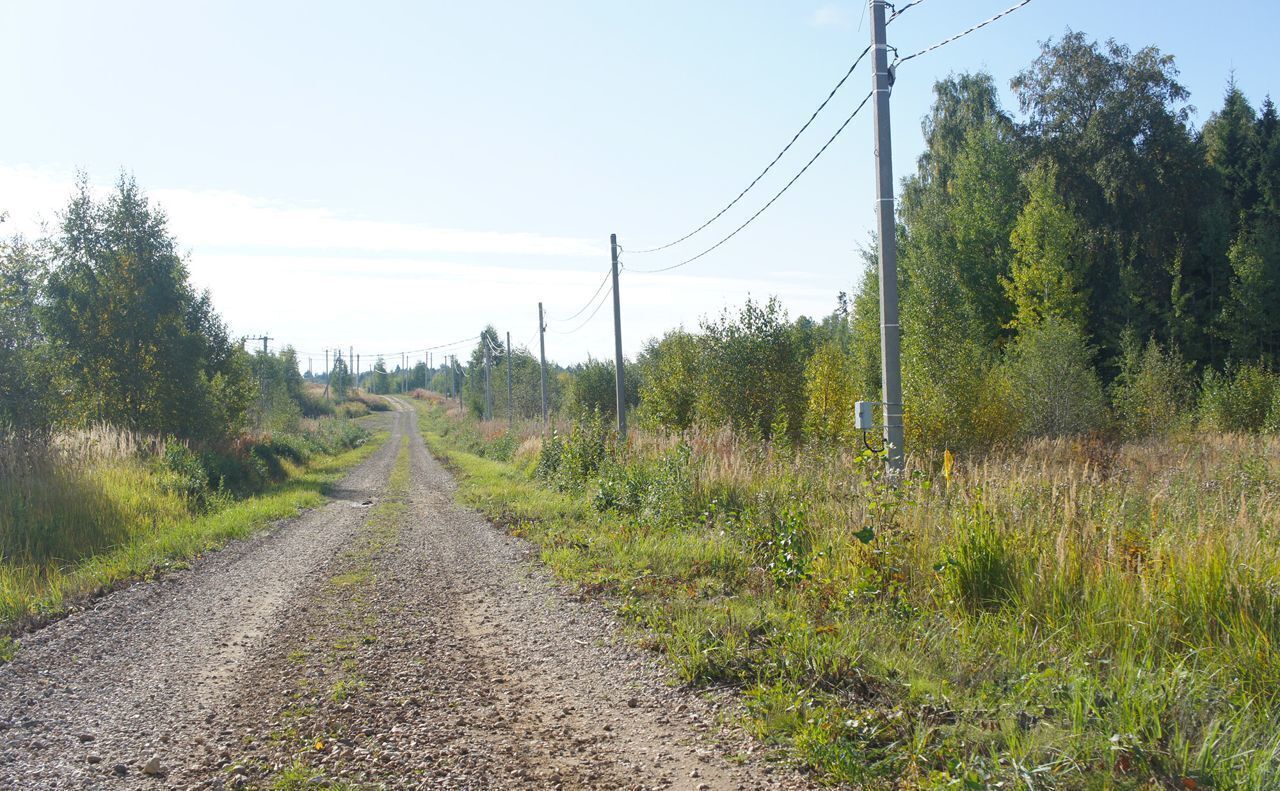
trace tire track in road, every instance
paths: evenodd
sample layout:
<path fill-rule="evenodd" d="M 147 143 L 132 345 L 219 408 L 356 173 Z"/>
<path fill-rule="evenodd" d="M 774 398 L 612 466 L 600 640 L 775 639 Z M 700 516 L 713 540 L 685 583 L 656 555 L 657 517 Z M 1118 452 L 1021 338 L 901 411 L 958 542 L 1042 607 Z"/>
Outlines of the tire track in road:
<path fill-rule="evenodd" d="M 412 406 L 394 397 L 390 440 L 347 477 L 329 504 L 199 560 L 189 570 L 121 591 L 27 639 L 17 660 L 0 670 L 0 788 L 263 788 L 287 779 L 298 783 L 340 781 L 373 788 L 544 789 L 807 789 L 809 779 L 761 760 L 762 750 L 738 728 L 721 724 L 736 711 L 733 700 L 677 688 L 657 657 L 628 644 L 617 621 L 602 605 L 580 600 L 549 577 L 531 545 L 492 526 L 479 514 L 454 504 L 454 478 L 426 451 Z M 155 755 L 167 771 L 163 778 L 142 776 L 140 765 Z M 373 510 L 352 507 L 367 497 L 377 501 Z"/>
<path fill-rule="evenodd" d="M 657 658 L 625 643 L 615 619 L 603 607 L 577 599 L 557 585 L 538 564 L 534 547 L 497 529 L 476 513 L 454 505 L 455 483 L 415 432 L 409 438 L 410 479 L 405 508 L 383 550 L 335 570 L 334 580 L 363 580 L 359 586 L 316 598 L 305 617 L 293 621 L 245 681 L 239 697 L 264 702 L 258 711 L 243 710 L 226 727 L 253 745 L 241 755 L 246 785 L 275 782 L 289 766 L 293 778 L 391 788 L 791 789 L 809 787 L 807 778 L 750 757 L 759 748 L 739 730 L 718 722 L 735 705 L 674 687 Z"/>

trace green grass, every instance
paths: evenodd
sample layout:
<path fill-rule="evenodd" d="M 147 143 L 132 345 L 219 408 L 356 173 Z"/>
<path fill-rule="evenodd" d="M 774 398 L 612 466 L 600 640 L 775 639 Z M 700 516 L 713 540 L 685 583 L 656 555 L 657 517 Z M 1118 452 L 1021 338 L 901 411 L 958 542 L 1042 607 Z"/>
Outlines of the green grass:
<path fill-rule="evenodd" d="M 0 630 L 12 630 L 59 615 L 73 602 L 134 580 L 182 567 L 197 556 L 220 547 L 231 540 L 247 536 L 275 520 L 291 517 L 324 503 L 324 491 L 385 441 L 385 433 L 357 447 L 334 455 L 314 455 L 303 467 L 286 463 L 287 479 L 246 500 L 232 501 L 211 513 L 193 514 L 188 502 L 168 487 L 153 466 L 132 455 L 114 459 L 110 465 L 94 465 L 78 472 L 78 487 L 93 493 L 87 500 L 96 508 L 81 517 L 111 522 L 111 540 L 80 557 L 69 561 L 50 560 L 42 563 L 10 561 L 0 562 Z M 71 498 L 79 509 L 84 503 Z"/>
<path fill-rule="evenodd" d="M 791 456 L 717 436 L 693 436 L 684 450 L 675 439 L 638 435 L 590 476 L 531 478 L 526 441 L 445 418 L 439 409 L 420 404 L 420 426 L 432 449 L 460 473 L 459 499 L 540 546 L 543 559 L 559 576 L 611 599 L 645 643 L 662 651 L 682 678 L 693 685 L 730 685 L 744 696 L 748 728 L 828 781 L 866 788 L 1277 788 L 1280 780 L 1280 441 L 1258 437 L 1199 437 L 1118 447 L 1112 456 L 1086 444 L 1042 443 L 1004 457 L 961 459 L 949 481 L 923 462 L 902 488 L 887 487 L 874 460 L 820 453 Z M 486 434 L 504 451 L 486 459 L 473 452 Z"/>

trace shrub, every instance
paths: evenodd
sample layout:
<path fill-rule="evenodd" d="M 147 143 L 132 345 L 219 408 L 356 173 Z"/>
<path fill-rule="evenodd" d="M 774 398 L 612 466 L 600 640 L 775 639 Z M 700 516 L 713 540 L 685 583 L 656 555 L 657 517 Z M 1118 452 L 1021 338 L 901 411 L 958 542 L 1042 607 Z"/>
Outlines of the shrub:
<path fill-rule="evenodd" d="M 335 414 L 339 417 L 348 419 L 362 417 L 370 414 L 370 409 L 366 404 L 359 400 L 354 400 L 341 403 L 335 409 Z"/>
<path fill-rule="evenodd" d="M 1128 437 L 1158 436 L 1167 434 L 1178 427 L 1190 401 L 1191 389 L 1186 366 L 1177 350 L 1166 350 L 1152 338 L 1141 352 L 1136 344 L 1128 341 L 1121 364 L 1121 371 L 1113 388 L 1113 400 L 1122 429 Z"/>
<path fill-rule="evenodd" d="M 159 465 L 162 471 L 161 484 L 164 489 L 182 496 L 194 510 L 207 510 L 213 503 L 213 496 L 219 489 L 211 484 L 210 473 L 206 468 L 201 455 L 193 451 L 184 442 L 171 438 L 165 444 L 163 453 L 159 459 Z"/>
<path fill-rule="evenodd" d="M 589 359 L 573 373 L 570 386 L 565 398 L 565 406 L 574 417 L 596 413 L 608 419 L 616 419 L 617 409 L 615 363 Z M 625 405 L 629 408 L 639 404 L 640 380 L 633 366 L 624 366 Z"/>
<path fill-rule="evenodd" d="M 775 426 L 785 426 L 792 439 L 798 439 L 804 425 L 805 400 L 804 381 L 805 354 L 800 335 L 788 320 L 787 315 L 776 298 L 762 304 L 749 299 L 735 316 L 726 311 L 715 321 L 704 321 L 704 392 L 700 400 L 707 419 L 729 425 L 738 434 L 769 439 Z"/>
<path fill-rule="evenodd" d="M 567 436 L 554 433 L 543 443 L 536 472 L 539 478 L 555 483 L 559 488 L 578 490 L 600 473 L 603 466 L 615 449 L 616 435 L 603 421 L 599 411 L 591 413 L 574 424 Z"/>
<path fill-rule="evenodd" d="M 1266 423 L 1278 390 L 1276 381 L 1280 378 L 1257 365 L 1243 365 L 1230 374 L 1222 374 L 1212 370 L 1207 371 L 1203 381 L 1200 405 L 1201 419 L 1205 427 L 1223 431 L 1253 432 L 1262 430 Z"/>
<path fill-rule="evenodd" d="M 671 331 L 648 350 L 646 357 L 651 368 L 644 380 L 641 402 L 660 426 L 683 432 L 692 426 L 696 416 L 696 408 L 701 376 L 698 341 L 694 336 L 682 330 Z"/>
<path fill-rule="evenodd" d="M 819 347 L 805 368 L 805 387 L 807 402 L 805 432 L 809 439 L 822 443 L 842 443 L 848 441 L 854 433 L 853 416 L 852 412 L 855 399 L 853 387 L 853 372 L 850 357 L 834 342 L 828 342 Z"/>
<path fill-rule="evenodd" d="M 808 579 L 811 573 L 812 541 L 806 525 L 807 510 L 803 500 L 793 496 L 780 501 L 766 499 L 744 512 L 739 520 L 752 544 L 753 554 L 778 587 L 788 587 Z"/>
<path fill-rule="evenodd" d="M 1074 323 L 1049 316 L 1037 324 L 1023 327 L 1005 362 L 1023 433 L 1030 436 L 1054 437 L 1083 433 L 1105 427 L 1108 415 L 1101 384 L 1091 364 L 1092 354 L 1080 329 Z"/>

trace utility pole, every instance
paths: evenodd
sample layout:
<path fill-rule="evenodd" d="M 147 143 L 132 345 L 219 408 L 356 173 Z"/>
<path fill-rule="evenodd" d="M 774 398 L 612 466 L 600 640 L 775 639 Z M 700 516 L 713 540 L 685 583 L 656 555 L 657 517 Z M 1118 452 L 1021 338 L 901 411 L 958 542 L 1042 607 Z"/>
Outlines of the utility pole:
<path fill-rule="evenodd" d="M 360 382 L 360 375 L 361 363 L 360 356 L 358 353 L 355 358 L 356 362 L 356 385 L 358 389 Z"/>
<path fill-rule="evenodd" d="M 482 340 L 484 348 L 484 397 L 485 399 L 483 420 L 489 420 L 492 418 L 492 394 L 490 376 L 491 370 L 489 345 L 487 337 L 482 334 Z"/>
<path fill-rule="evenodd" d="M 325 364 L 326 380 L 324 393 L 324 397 L 327 401 L 329 397 L 329 351 L 326 347 L 325 354 Z"/>
<path fill-rule="evenodd" d="M 619 288 L 619 268 L 618 247 L 616 235 L 611 233 L 612 281 L 615 333 L 616 400 L 619 438 L 625 441 L 627 434 L 625 403 L 624 364 L 622 345 Z"/>
<path fill-rule="evenodd" d="M 542 411 L 542 419 L 545 431 L 548 420 L 547 385 L 545 350 L 545 332 L 546 326 L 544 322 L 543 304 L 539 301 L 538 309 L 540 352 L 541 405 Z"/>
<path fill-rule="evenodd" d="M 506 334 L 506 352 L 508 396 L 508 417 L 509 427 L 514 426 L 513 380 L 512 371 L 512 361 L 511 338 L 509 330 Z"/>
<path fill-rule="evenodd" d="M 261 340 L 262 344 L 262 357 L 259 364 L 260 369 L 259 373 L 260 383 L 260 398 L 259 427 L 261 427 L 261 422 L 267 412 L 268 400 L 267 367 L 268 363 L 266 359 L 268 352 L 268 341 L 272 339 L 267 335 L 251 338 L 247 338 L 244 340 Z"/>
<path fill-rule="evenodd" d="M 903 404 L 901 378 L 896 236 L 890 126 L 890 91 L 893 79 L 888 66 L 886 35 L 885 0 L 869 0 L 871 13 L 871 40 L 873 60 L 873 89 L 875 96 L 877 191 L 877 208 L 879 224 L 879 284 L 881 327 L 884 437 L 888 457 L 888 469 L 895 474 L 901 472 L 904 462 Z"/>

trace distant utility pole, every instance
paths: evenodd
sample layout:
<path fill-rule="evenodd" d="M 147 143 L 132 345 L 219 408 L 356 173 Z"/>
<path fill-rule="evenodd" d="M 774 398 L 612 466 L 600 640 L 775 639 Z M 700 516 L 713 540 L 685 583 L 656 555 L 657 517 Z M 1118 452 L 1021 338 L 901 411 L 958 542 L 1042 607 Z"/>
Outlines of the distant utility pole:
<path fill-rule="evenodd" d="M 356 387 L 359 388 L 360 384 L 360 377 L 361 363 L 360 356 L 358 353 L 355 357 L 356 365 Z"/>
<path fill-rule="evenodd" d="M 324 393 L 324 397 L 327 401 L 329 397 L 329 351 L 326 347 L 325 354 L 325 371 L 326 379 Z"/>
<path fill-rule="evenodd" d="M 625 406 L 624 363 L 622 345 L 620 307 L 619 284 L 619 268 L 618 247 L 616 234 L 611 234 L 612 280 L 613 302 L 615 323 L 615 348 L 616 398 L 619 438 L 625 440 L 627 436 L 626 413 Z"/>
<path fill-rule="evenodd" d="M 875 95 L 874 111 L 876 126 L 877 206 L 879 225 L 879 283 L 881 327 L 884 436 L 888 457 L 888 467 L 891 472 L 900 472 L 904 464 L 903 404 L 901 378 L 896 236 L 890 126 L 890 93 L 892 78 L 888 64 L 886 37 L 885 0 L 869 0 L 871 13 L 871 43 L 873 51 L 873 88 Z"/>
<path fill-rule="evenodd" d="M 514 420 L 513 385 L 511 338 L 509 330 L 506 334 L 506 352 L 508 396 L 508 417 L 509 427 L 513 426 Z"/>
<path fill-rule="evenodd" d="M 267 335 L 251 338 L 246 338 L 246 340 L 261 340 L 262 344 L 262 359 L 260 362 L 260 403 L 259 424 L 266 414 L 268 403 L 267 364 L 266 357 L 268 353 L 268 341 L 272 339 Z"/>
<path fill-rule="evenodd" d="M 485 398 L 483 420 L 489 420 L 492 418 L 492 394 L 490 377 L 491 371 L 489 346 L 487 336 L 482 334 L 482 340 L 484 348 L 484 400 Z"/>
<path fill-rule="evenodd" d="M 539 301 L 538 309 L 540 352 L 541 405 L 543 425 L 545 430 L 548 419 L 547 386 L 545 350 L 545 332 L 546 326 L 544 322 L 543 304 Z"/>

